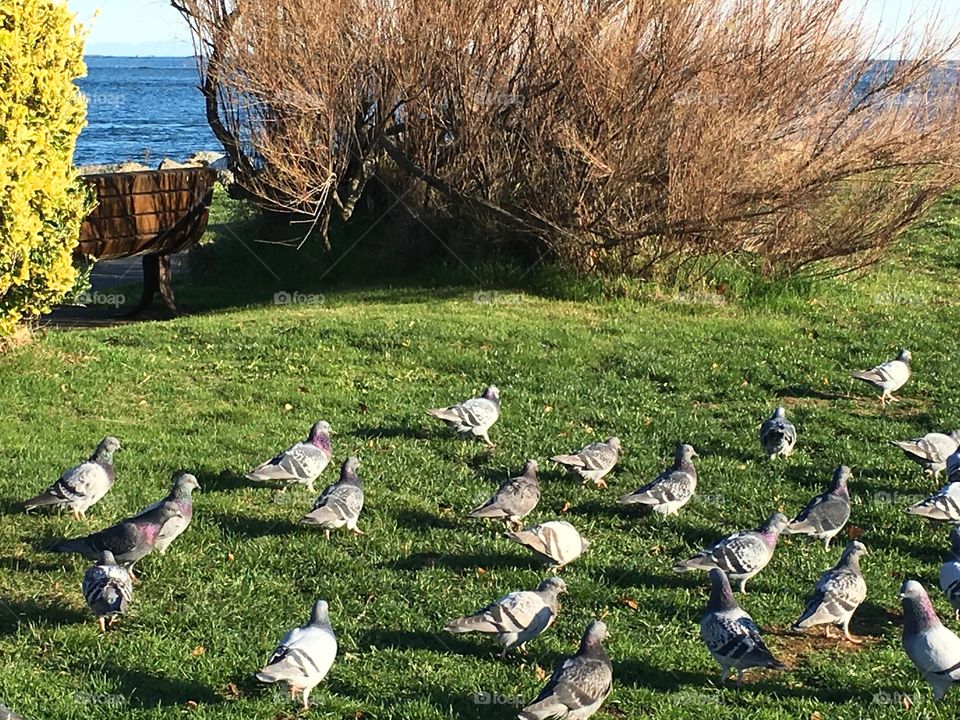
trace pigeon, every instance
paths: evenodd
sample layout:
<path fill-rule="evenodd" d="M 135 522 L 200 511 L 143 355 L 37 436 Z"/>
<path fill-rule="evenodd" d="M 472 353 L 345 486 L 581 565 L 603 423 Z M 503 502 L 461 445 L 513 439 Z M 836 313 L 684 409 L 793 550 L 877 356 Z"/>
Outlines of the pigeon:
<path fill-rule="evenodd" d="M 945 462 L 945 468 L 948 482 L 960 481 L 960 449 L 948 457 Z"/>
<path fill-rule="evenodd" d="M 364 493 L 361 480 L 356 471 L 360 461 L 357 457 L 351 456 L 342 464 L 339 480 L 325 489 L 315 501 L 311 512 L 304 516 L 300 522 L 309 525 L 316 525 L 324 528 L 328 541 L 332 530 L 345 527 L 358 535 L 364 534 L 357 526 L 358 519 L 364 503 Z"/>
<path fill-rule="evenodd" d="M 488 447 L 495 447 L 488 435 L 489 428 L 498 420 L 500 412 L 500 394 L 497 386 L 491 385 L 486 387 L 480 397 L 466 400 L 458 404 L 444 408 L 438 408 L 427 410 L 428 414 L 441 420 L 462 435 L 482 438 Z"/>
<path fill-rule="evenodd" d="M 939 701 L 944 697 L 953 683 L 960 682 L 960 638 L 942 624 L 926 592 L 920 583 L 908 579 L 902 584 L 900 596 L 902 600 L 904 619 L 902 644 L 907 655 L 925 680 L 933 687 L 935 699 Z"/>
<path fill-rule="evenodd" d="M 612 436 L 601 442 L 596 442 L 586 445 L 573 454 L 552 456 L 551 460 L 566 467 L 581 477 L 584 482 L 593 481 L 597 487 L 606 488 L 607 484 L 603 479 L 614 467 L 618 461 L 621 448 L 619 438 Z"/>
<path fill-rule="evenodd" d="M 951 482 L 939 489 L 936 493 L 913 505 L 904 509 L 906 513 L 928 518 L 932 520 L 956 523 L 960 523 L 960 481 Z"/>
<path fill-rule="evenodd" d="M 950 536 L 951 548 L 950 553 L 941 566 L 939 576 L 940 586 L 955 611 L 955 620 L 960 619 L 960 527 L 954 527 L 951 531 Z"/>
<path fill-rule="evenodd" d="M 758 628 L 748 613 L 739 607 L 733 595 L 727 575 L 721 569 L 713 568 L 709 573 L 711 588 L 710 598 L 701 620 L 700 627 L 701 640 L 722 668 L 721 683 L 725 683 L 732 670 L 736 671 L 738 688 L 742 683 L 744 670 L 756 667 L 783 670 L 787 667 L 775 658 L 764 642 Z"/>
<path fill-rule="evenodd" d="M 43 506 L 69 509 L 77 520 L 85 516 L 86 511 L 104 497 L 113 485 L 115 478 L 113 459 L 114 452 L 121 449 L 121 444 L 115 437 L 107 436 L 101 440 L 95 451 L 88 460 L 64 472 L 56 482 L 40 494 L 24 502 L 24 510 L 28 511 Z"/>
<path fill-rule="evenodd" d="M 823 540 L 825 549 L 829 548 L 830 540 L 840 532 L 850 517 L 851 511 L 847 482 L 851 476 L 851 469 L 846 466 L 840 466 L 834 472 L 830 486 L 825 492 L 812 498 L 782 532 L 786 535 L 810 535 Z"/>
<path fill-rule="evenodd" d="M 515 532 L 505 533 L 508 538 L 530 549 L 538 559 L 550 566 L 555 567 L 558 571 L 579 557 L 590 545 L 569 522 L 563 521 L 550 521 Z"/>
<path fill-rule="evenodd" d="M 866 382 L 882 392 L 880 399 L 882 406 L 888 401 L 898 403 L 898 399 L 891 394 L 905 385 L 911 375 L 910 361 L 912 357 L 910 351 L 906 349 L 902 349 L 895 359 L 888 361 L 869 370 L 851 372 L 852 377 Z"/>
<path fill-rule="evenodd" d="M 192 519 L 193 511 L 192 492 L 200 490 L 199 482 L 194 475 L 184 472 L 174 474 L 171 490 L 165 498 L 149 506 L 131 519 L 135 521 L 141 516 L 155 511 L 163 505 L 169 506 L 174 512 L 161 529 L 155 541 L 154 549 L 162 555 L 176 538 L 186 530 Z"/>
<path fill-rule="evenodd" d="M 691 458 L 698 456 L 692 446 L 684 444 L 677 447 L 674 464 L 651 482 L 635 491 L 619 498 L 617 502 L 624 505 L 639 504 L 651 507 L 654 512 L 663 515 L 676 514 L 694 495 L 697 482 L 697 472 Z"/>
<path fill-rule="evenodd" d="M 304 484 L 310 492 L 314 492 L 314 482 L 329 463 L 332 453 L 332 447 L 330 437 L 332 433 L 330 426 L 327 422 L 321 421 L 313 425 L 306 440 L 296 443 L 246 474 L 247 478 L 255 482 L 279 482 L 285 484 Z"/>
<path fill-rule="evenodd" d="M 557 617 L 560 594 L 568 592 L 564 581 L 558 577 L 551 577 L 540 583 L 536 590 L 509 593 L 472 615 L 449 621 L 443 629 L 451 633 L 479 632 L 497 635 L 503 647 L 499 658 L 503 659 L 508 651 L 518 646 L 523 650 L 527 641 L 533 639 L 549 628 Z"/>
<path fill-rule="evenodd" d="M 521 475 L 504 481 L 492 497 L 480 506 L 468 513 L 469 517 L 503 519 L 510 528 L 522 528 L 520 520 L 532 512 L 539 502 L 541 495 L 537 474 L 538 465 L 536 461 L 531 459 L 526 461 Z"/>
<path fill-rule="evenodd" d="M 922 437 L 907 441 L 891 441 L 891 443 L 901 448 L 909 459 L 924 467 L 924 471 L 936 478 L 946 469 L 948 458 L 957 452 L 960 441 L 960 431 L 954 430 L 947 434 L 939 433 L 929 433 Z"/>
<path fill-rule="evenodd" d="M 773 513 L 758 530 L 741 531 L 722 539 L 690 559 L 678 563 L 672 567 L 674 572 L 681 572 L 719 568 L 729 575 L 730 579 L 738 581 L 740 592 L 745 592 L 745 585 L 748 580 L 760 572 L 772 559 L 779 535 L 788 522 L 786 517 L 780 513 Z"/>
<path fill-rule="evenodd" d="M 288 683 L 292 699 L 296 693 L 302 692 L 303 709 L 309 709 L 309 695 L 312 689 L 324 679 L 336 658 L 338 647 L 337 640 L 330 623 L 327 601 L 317 600 L 313 606 L 310 621 L 306 624 L 290 631 L 284 636 L 266 664 L 255 676 L 259 681 L 270 683 L 281 681 Z"/>
<path fill-rule="evenodd" d="M 113 553 L 108 550 L 101 550 L 95 564 L 86 570 L 82 584 L 83 593 L 88 606 L 97 618 L 101 632 L 106 632 L 107 618 L 112 625 L 116 615 L 126 613 L 133 594 L 132 578 L 128 569 L 116 563 Z"/>
<path fill-rule="evenodd" d="M 772 460 L 778 457 L 788 457 L 793 451 L 798 438 L 795 426 L 785 417 L 785 410 L 782 406 L 776 408 L 772 416 L 763 422 L 759 431 L 759 438 L 763 451 Z"/>
<path fill-rule="evenodd" d="M 0 720 L 23 720 L 22 716 L 18 715 L 1 702 L 0 703 Z"/>
<path fill-rule="evenodd" d="M 77 553 L 91 560 L 98 559 L 101 550 L 109 550 L 114 556 L 116 561 L 130 569 L 131 575 L 136 580 L 131 567 L 155 549 L 157 540 L 162 530 L 171 519 L 181 516 L 175 504 L 162 503 L 153 509 L 143 512 L 135 517 L 125 519 L 101 531 L 78 538 L 58 541 L 49 549 L 53 552 Z"/>
<path fill-rule="evenodd" d="M 533 702 L 522 709 L 518 715 L 518 720 L 546 720 L 552 718 L 568 718 L 572 720 L 586 720 L 597 712 L 611 691 L 613 670 L 612 665 L 602 643 L 608 636 L 607 625 L 597 619 L 586 628 L 577 653 L 560 661 L 544 689 Z"/>
<path fill-rule="evenodd" d="M 859 558 L 867 553 L 866 547 L 858 541 L 851 541 L 845 548 L 837 564 L 822 574 L 807 602 L 806 608 L 793 626 L 794 631 L 819 625 L 827 625 L 827 637 L 830 637 L 830 625 L 841 626 L 848 641 L 858 644 L 862 641 L 853 637 L 849 631 L 849 623 L 856 609 L 866 599 L 867 587 L 859 566 Z"/>

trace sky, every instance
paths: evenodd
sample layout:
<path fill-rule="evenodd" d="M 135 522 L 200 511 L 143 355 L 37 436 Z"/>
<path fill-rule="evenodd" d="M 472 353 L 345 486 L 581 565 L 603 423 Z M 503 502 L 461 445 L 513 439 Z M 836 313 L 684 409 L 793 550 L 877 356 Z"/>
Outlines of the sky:
<path fill-rule="evenodd" d="M 192 55 L 192 48 L 189 32 L 181 15 L 169 5 L 168 0 L 68 0 L 68 5 L 90 30 L 87 46 L 87 54 L 121 55 Z M 866 20 L 870 25 L 882 27 L 882 37 L 890 37 L 905 26 L 912 13 L 924 20 L 934 17 L 939 8 L 950 7 L 958 0 L 849 0 L 853 6 L 866 5 Z M 941 12 L 943 31 L 955 34 L 960 33 L 960 12 Z"/>

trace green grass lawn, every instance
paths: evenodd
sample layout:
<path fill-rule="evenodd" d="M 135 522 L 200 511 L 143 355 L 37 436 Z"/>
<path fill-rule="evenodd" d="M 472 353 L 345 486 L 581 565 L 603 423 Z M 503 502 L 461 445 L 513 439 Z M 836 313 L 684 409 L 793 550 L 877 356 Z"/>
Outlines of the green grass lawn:
<path fill-rule="evenodd" d="M 906 576 L 922 580 L 947 624 L 957 627 L 935 581 L 949 530 L 903 514 L 903 507 L 938 486 L 887 441 L 960 426 L 960 364 L 957 359 L 960 213 L 947 202 L 870 275 L 815 284 L 804 291 L 716 304 L 677 299 L 562 301 L 506 290 L 477 297 L 477 286 L 336 290 L 250 269 L 226 272 L 218 285 L 177 287 L 178 296 L 198 313 L 175 320 L 78 331 L 49 331 L 0 358 L 0 508 L 0 699 L 30 718 L 293 718 L 299 712 L 279 687 L 259 685 L 252 677 L 286 630 L 305 621 L 314 598 L 328 598 L 341 652 L 329 676 L 313 693 L 311 717 L 380 719 L 507 718 L 536 695 L 559 656 L 573 651 L 587 622 L 601 616 L 609 626 L 615 689 L 597 718 L 956 718 L 960 690 L 939 707 L 901 650 L 898 587 Z M 742 689 L 718 687 L 719 669 L 699 642 L 698 622 L 708 592 L 705 574 L 672 574 L 670 564 L 733 530 L 755 526 L 776 508 L 791 515 L 824 486 L 838 463 L 852 465 L 853 524 L 872 553 L 862 562 L 870 593 L 851 626 L 864 646 L 789 632 L 817 575 L 841 552 L 804 538 L 786 538 L 742 600 L 790 671 L 749 673 Z M 555 627 L 503 663 L 491 638 L 443 635 L 443 621 L 475 610 L 507 591 L 532 588 L 546 574 L 494 524 L 463 517 L 529 457 L 540 461 L 543 500 L 528 521 L 569 520 L 593 543 L 588 552 L 562 573 L 570 590 Z M 192 528 L 166 554 L 142 561 L 132 611 L 104 637 L 85 608 L 79 587 L 86 560 L 42 551 L 52 540 L 101 528 L 164 495 L 172 472 L 184 468 L 201 482 Z M 321 533 L 296 524 L 314 498 L 300 487 L 283 492 L 248 485 L 242 473 L 304 433 L 318 418 L 333 425 L 335 462 L 356 453 L 367 491 L 360 536 Z M 78 524 L 65 515 L 21 514 L 18 504 L 89 453 L 106 433 L 121 438 L 115 489 Z M 699 451 L 699 495 L 676 517 L 662 519 L 619 508 L 614 499 L 658 474 L 682 440 Z M 487 382 L 499 385 L 504 403 L 493 450 L 455 437 L 423 411 L 476 394 Z M 607 491 L 582 486 L 546 459 L 612 433 L 619 435 L 626 451 Z M 875 393 L 847 373 L 886 360 L 903 345 L 914 351 L 914 375 L 899 404 L 882 411 Z M 799 427 L 798 453 L 773 465 L 760 454 L 756 426 L 779 403 Z M 270 300 L 277 290 L 324 295 L 322 303 L 275 306 Z M 263 248 L 273 266 L 299 264 L 294 250 Z M 476 694 L 496 695 L 496 703 L 478 705 Z M 332 465 L 317 484 L 337 477 Z"/>

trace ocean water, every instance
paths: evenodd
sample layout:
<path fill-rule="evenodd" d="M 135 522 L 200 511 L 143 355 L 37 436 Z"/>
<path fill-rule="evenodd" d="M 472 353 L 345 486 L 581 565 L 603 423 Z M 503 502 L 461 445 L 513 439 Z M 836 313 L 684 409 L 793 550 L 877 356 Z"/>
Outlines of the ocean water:
<path fill-rule="evenodd" d="M 87 99 L 87 125 L 78 139 L 74 157 L 75 164 L 82 165 L 136 161 L 155 166 L 165 157 L 180 161 L 197 151 L 210 150 L 223 152 L 206 123 L 203 97 L 198 88 L 199 75 L 193 58 L 87 56 L 88 76 L 76 82 Z"/>

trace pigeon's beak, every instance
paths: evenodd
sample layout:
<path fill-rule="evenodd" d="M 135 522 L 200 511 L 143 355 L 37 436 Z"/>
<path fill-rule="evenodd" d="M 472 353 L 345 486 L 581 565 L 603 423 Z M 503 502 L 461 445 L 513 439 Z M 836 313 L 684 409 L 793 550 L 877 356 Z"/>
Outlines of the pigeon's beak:
<path fill-rule="evenodd" d="M 692 451 L 691 456 L 691 457 L 698 458 L 700 457 L 698 453 L 696 451 Z"/>

